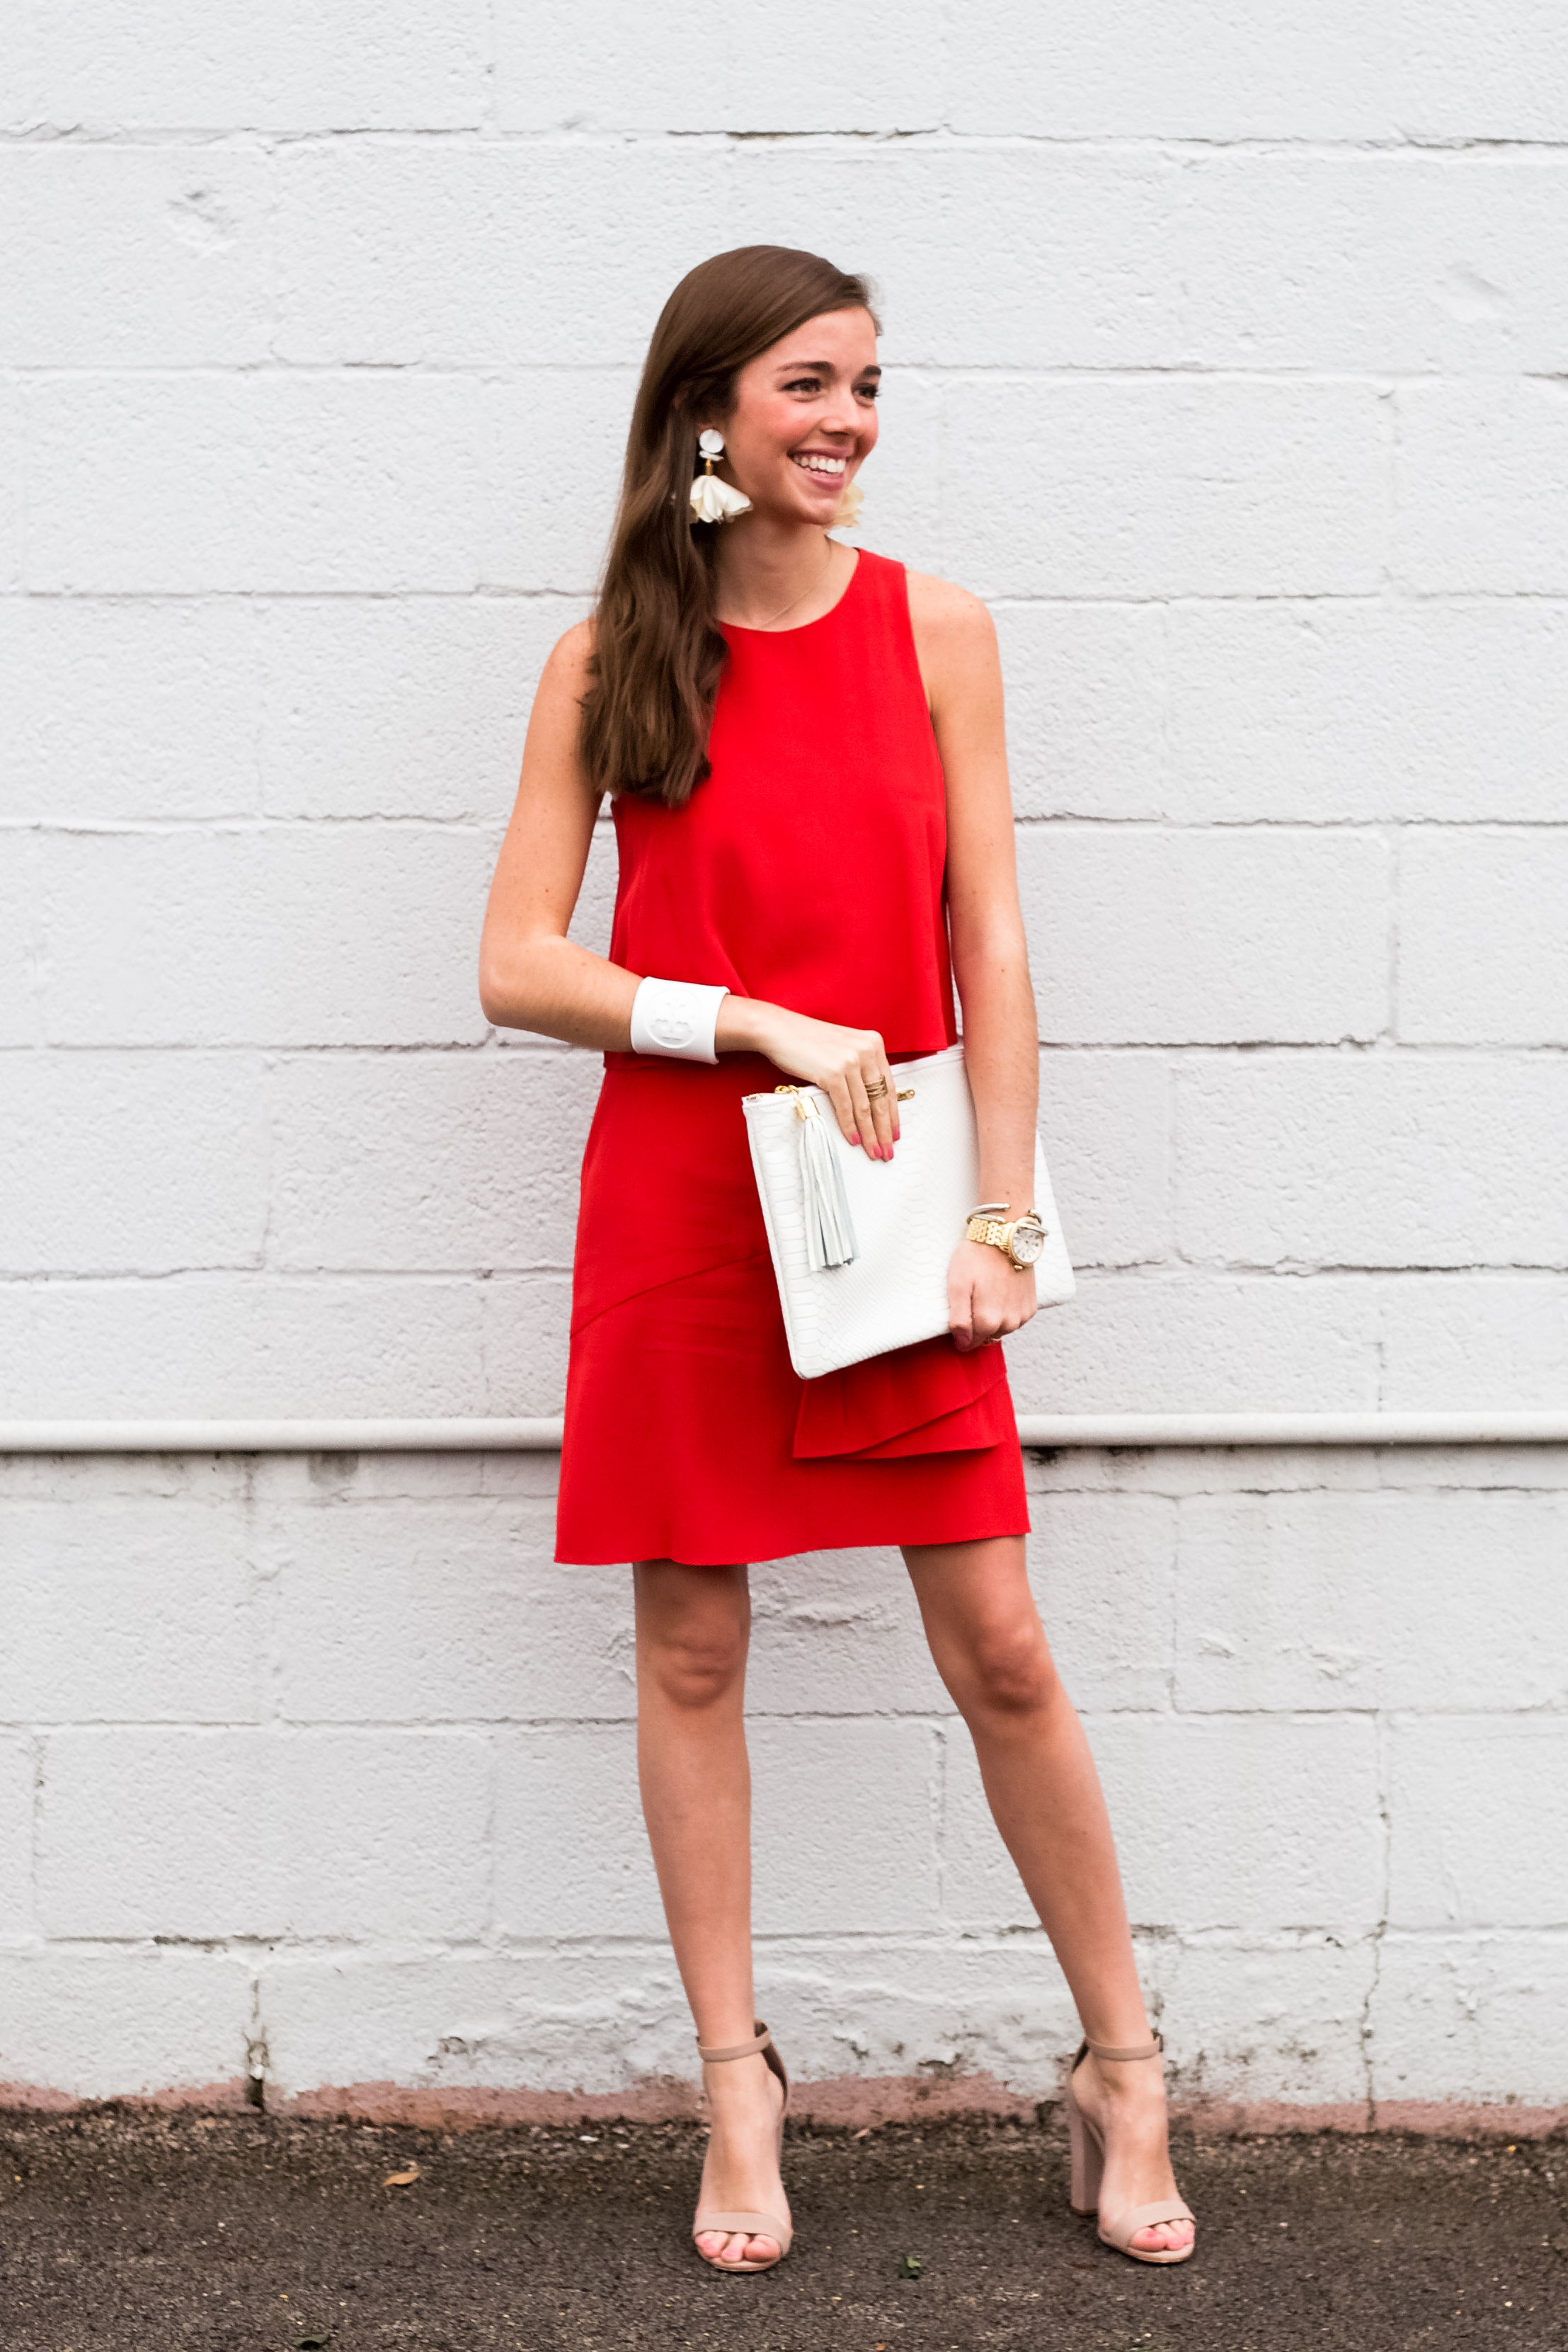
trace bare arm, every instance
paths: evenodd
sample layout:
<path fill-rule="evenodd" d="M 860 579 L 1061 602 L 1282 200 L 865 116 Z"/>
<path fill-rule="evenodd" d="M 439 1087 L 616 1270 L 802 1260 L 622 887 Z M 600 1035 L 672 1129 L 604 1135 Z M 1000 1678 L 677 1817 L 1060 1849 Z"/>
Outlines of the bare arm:
<path fill-rule="evenodd" d="M 570 940 L 567 935 L 586 866 L 599 803 L 577 754 L 580 698 L 588 684 L 591 631 L 586 622 L 570 630 L 555 647 L 541 676 L 528 730 L 518 793 L 492 882 L 480 947 L 479 995 L 486 1018 L 497 1025 L 530 1030 L 598 1050 L 627 1049 L 637 977 Z"/>
<path fill-rule="evenodd" d="M 598 803 L 579 755 L 580 706 L 590 679 L 591 625 L 584 622 L 562 637 L 545 667 L 530 718 L 517 801 L 492 882 L 480 947 L 479 994 L 486 1020 L 603 1051 L 630 1049 L 632 1005 L 642 976 L 571 941 L 567 935 L 585 871 Z M 791 1075 L 825 1088 L 843 1133 L 874 1151 L 890 1153 L 898 1129 L 893 1086 L 873 1104 L 866 1085 L 890 1076 L 882 1038 L 873 1032 L 818 1021 L 770 1003 L 730 994 L 720 1006 L 716 1042 L 718 1052 L 758 1051 Z M 700 975 L 671 971 L 661 978 L 685 979 Z"/>
<path fill-rule="evenodd" d="M 910 614 L 946 781 L 948 909 L 955 978 L 962 1010 L 966 1063 L 976 1106 L 981 1160 L 981 1199 L 1006 1202 L 1009 1219 L 1031 1208 L 1038 1096 L 1037 1020 L 1017 886 L 1012 811 L 1008 780 L 1001 676 L 994 625 L 980 600 L 944 582 L 909 574 Z M 948 1287 L 955 1335 L 976 1345 L 1018 1328 L 1035 1312 L 1035 1283 L 988 1245 L 961 1242 L 955 1255 Z"/>

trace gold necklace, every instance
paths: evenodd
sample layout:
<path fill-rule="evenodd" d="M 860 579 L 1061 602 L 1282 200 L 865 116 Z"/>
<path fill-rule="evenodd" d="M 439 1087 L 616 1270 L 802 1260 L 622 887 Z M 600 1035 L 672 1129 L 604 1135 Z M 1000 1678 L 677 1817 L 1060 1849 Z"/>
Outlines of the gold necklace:
<path fill-rule="evenodd" d="M 770 630 L 801 602 L 821 586 L 831 572 L 832 562 L 832 543 L 829 542 L 823 570 L 807 591 L 801 592 L 764 624 L 757 625 L 737 624 L 741 626 L 755 626 L 761 634 Z"/>

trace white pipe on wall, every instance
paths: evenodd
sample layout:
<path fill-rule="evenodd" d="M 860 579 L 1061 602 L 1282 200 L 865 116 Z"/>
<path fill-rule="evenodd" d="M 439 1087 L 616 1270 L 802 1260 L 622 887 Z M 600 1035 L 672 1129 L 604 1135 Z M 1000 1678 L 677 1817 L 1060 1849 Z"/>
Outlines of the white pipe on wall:
<path fill-rule="evenodd" d="M 448 1452 L 483 1450 L 553 1452 L 561 1443 L 562 1421 L 555 1419 L 73 1420 L 0 1422 L 0 1454 Z M 1020 1442 L 1030 1448 L 1447 1445 L 1568 1443 L 1568 1408 L 1531 1412 L 1281 1413 L 1272 1412 L 1019 1415 Z"/>

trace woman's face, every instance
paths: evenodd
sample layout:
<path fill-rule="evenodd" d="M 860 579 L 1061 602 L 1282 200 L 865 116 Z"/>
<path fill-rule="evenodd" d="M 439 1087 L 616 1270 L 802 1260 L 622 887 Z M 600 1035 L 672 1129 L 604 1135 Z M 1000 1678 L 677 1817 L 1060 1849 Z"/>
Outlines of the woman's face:
<path fill-rule="evenodd" d="M 726 439 L 724 468 L 758 511 L 780 520 L 821 527 L 830 524 L 844 488 L 876 442 L 878 426 L 876 335 L 869 311 L 858 307 L 823 313 L 780 340 L 739 371 L 731 414 L 713 420 Z"/>

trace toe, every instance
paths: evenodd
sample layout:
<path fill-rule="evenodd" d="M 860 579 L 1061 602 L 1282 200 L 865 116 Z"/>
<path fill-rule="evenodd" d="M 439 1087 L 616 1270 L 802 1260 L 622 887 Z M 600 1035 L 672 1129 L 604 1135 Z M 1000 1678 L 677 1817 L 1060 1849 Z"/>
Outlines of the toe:
<path fill-rule="evenodd" d="M 744 2250 L 744 2259 L 754 2262 L 770 2262 L 778 2258 L 780 2251 L 778 2242 L 768 2236 L 754 2236 L 747 2240 Z"/>
<path fill-rule="evenodd" d="M 1153 2224 L 1133 2234 L 1131 2243 L 1141 2252 L 1156 2252 L 1180 2250 L 1190 2243 L 1194 2233 L 1190 2221 L 1176 2221 L 1167 2223 Z"/>
<path fill-rule="evenodd" d="M 717 2267 L 734 2267 L 749 2258 L 747 2249 L 749 2242 L 745 2232 L 705 2232 L 705 2251 Z"/>

